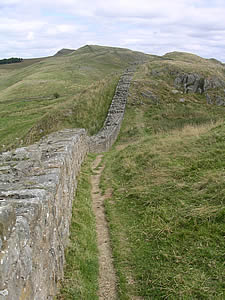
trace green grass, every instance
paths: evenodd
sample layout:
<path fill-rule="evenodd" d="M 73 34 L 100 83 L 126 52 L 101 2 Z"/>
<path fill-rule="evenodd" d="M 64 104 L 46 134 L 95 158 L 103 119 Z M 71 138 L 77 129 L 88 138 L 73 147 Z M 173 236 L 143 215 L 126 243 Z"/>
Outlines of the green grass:
<path fill-rule="evenodd" d="M 129 63 L 147 55 L 125 49 L 94 46 L 85 46 L 73 52 L 69 51 L 68 54 L 39 59 L 25 60 L 21 63 L 0 66 L 0 151 L 35 142 L 43 136 L 49 133 L 63 128 L 80 127 L 84 127 L 92 134 L 98 131 L 102 124 L 111 100 L 120 75 Z M 55 98 L 55 92 L 60 96 Z"/>
<path fill-rule="evenodd" d="M 24 137 L 25 144 L 30 144 L 40 139 L 44 135 L 53 131 L 60 130 L 64 128 L 86 128 L 89 134 L 95 134 L 101 127 L 105 119 L 107 112 L 112 100 L 119 77 L 117 76 L 111 76 L 111 78 L 106 78 L 91 85 L 77 96 L 58 104 L 59 98 L 54 100 L 55 104 L 50 106 L 47 112 L 43 115 L 41 119 L 36 121 Z M 40 103 L 38 105 L 40 108 Z"/>
<path fill-rule="evenodd" d="M 90 165 L 94 156 L 92 155 L 87 158 L 82 168 L 79 178 L 78 186 L 75 199 L 74 200 L 72 212 L 72 219 L 70 229 L 70 241 L 66 253 L 65 277 L 61 285 L 61 289 L 60 293 L 57 297 L 57 299 L 73 300 L 76 299 L 89 299 L 91 300 L 98 299 L 97 293 L 98 289 L 98 256 L 95 226 L 95 218 L 92 211 L 90 179 L 91 171 Z"/>
<path fill-rule="evenodd" d="M 172 86 L 168 82 L 161 79 L 160 85 L 144 72 L 146 66 L 142 66 L 137 73 L 130 90 L 130 96 L 118 142 L 109 153 L 105 154 L 105 162 L 106 166 L 101 183 L 102 188 L 113 187 L 112 198 L 105 202 L 110 228 L 115 265 L 118 278 L 119 299 L 131 299 L 136 296 L 146 299 L 225 299 L 225 255 L 225 228 L 224 224 L 225 216 L 225 184 L 224 177 L 225 135 L 224 108 L 206 104 L 205 99 L 198 95 L 183 95 L 185 102 L 181 103 L 178 96 L 171 93 Z M 159 101 L 156 105 L 140 93 L 149 89 L 157 95 Z"/>
<path fill-rule="evenodd" d="M 225 299 L 225 242 L 225 211 L 224 207 L 225 197 L 225 170 L 224 157 L 225 127 L 224 118 L 225 108 L 206 104 L 205 95 L 173 93 L 173 83 L 176 72 L 196 72 L 208 78 L 214 76 L 224 80 L 224 66 L 213 60 L 206 60 L 190 54 L 173 52 L 162 57 L 148 56 L 149 62 L 139 67 L 131 86 L 125 117 L 117 143 L 105 156 L 105 168 L 101 182 L 102 189 L 113 188 L 112 197 L 105 202 L 109 224 L 118 283 L 118 291 L 119 299 L 175 299 Z M 83 127 L 91 134 L 97 132 L 102 125 L 112 98 L 119 76 L 128 63 L 140 59 L 146 59 L 145 55 L 125 49 L 94 46 L 85 46 L 74 52 L 37 61 L 26 61 L 26 65 L 4 67 L 0 68 L 0 126 L 1 150 L 32 143 L 47 133 L 64 128 Z M 94 215 L 91 208 L 90 185 L 90 166 L 93 156 L 89 156 L 82 169 L 77 192 L 73 207 L 70 241 L 66 255 L 65 279 L 62 283 L 59 299 L 98 299 L 97 294 L 98 264 Z M 152 92 L 157 99 L 153 100 L 145 95 Z M 153 75 L 155 69 L 159 71 L 158 75 Z M 58 93 L 60 97 L 55 99 L 54 93 Z"/>

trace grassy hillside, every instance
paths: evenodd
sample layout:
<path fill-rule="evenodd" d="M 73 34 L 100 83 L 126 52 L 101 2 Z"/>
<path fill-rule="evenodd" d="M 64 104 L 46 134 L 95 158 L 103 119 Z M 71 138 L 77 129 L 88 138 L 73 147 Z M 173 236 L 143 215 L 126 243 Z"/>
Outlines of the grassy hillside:
<path fill-rule="evenodd" d="M 112 196 L 105 202 L 110 226 L 114 258 L 118 277 L 119 299 L 165 299 L 225 299 L 224 271 L 225 235 L 225 195 L 225 159 L 225 108 L 206 104 L 205 95 L 173 93 L 173 71 L 177 69 L 202 72 L 210 72 L 210 76 L 223 76 L 225 70 L 217 62 L 205 60 L 189 54 L 172 53 L 142 66 L 136 74 L 132 84 L 127 108 L 119 139 L 111 151 L 104 156 L 106 166 L 101 184 L 103 189 L 113 188 Z M 155 69 L 170 70 L 156 75 L 151 72 Z"/>
<path fill-rule="evenodd" d="M 17 64 L 7 65 L 0 66 L 0 138 L 1 140 L 0 151 L 12 147 L 34 142 L 47 133 L 66 127 L 85 127 L 91 133 L 96 132 L 101 126 L 104 119 L 115 89 L 119 76 L 128 64 L 137 60 L 147 58 L 145 54 L 135 52 L 125 49 L 95 46 L 88 46 L 88 45 L 75 51 L 69 51 L 62 50 L 60 55 L 41 59 L 25 60 L 21 63 Z"/>
<path fill-rule="evenodd" d="M 85 127 L 92 134 L 98 131 L 103 122 L 113 95 L 119 77 L 126 65 L 135 60 L 149 60 L 138 68 L 131 85 L 125 117 L 117 143 L 104 157 L 105 169 L 101 182 L 102 190 L 112 189 L 112 194 L 105 203 L 110 229 L 115 265 L 118 278 L 118 299 L 225 299 L 224 243 L 225 231 L 224 221 L 225 217 L 225 165 L 224 161 L 225 151 L 225 107 L 207 103 L 205 94 L 195 93 L 186 93 L 174 87 L 174 80 L 179 73 L 197 73 L 208 80 L 225 81 L 225 66 L 214 59 L 206 60 L 192 54 L 173 52 L 160 57 L 147 55 L 125 49 L 87 45 L 75 51 L 63 51 L 54 57 L 28 61 L 12 66 L 0 66 L 0 127 L 1 149 L 31 143 L 47 133 L 66 127 Z M 77 200 L 74 205 L 71 229 L 71 242 L 67 252 L 66 280 L 62 285 L 62 293 L 58 299 L 72 299 L 76 298 L 97 299 L 97 286 L 98 268 L 94 221 L 90 200 L 90 164 L 94 156 L 89 155 L 82 172 L 78 189 Z M 224 87 L 214 88 L 213 93 L 224 98 Z"/>

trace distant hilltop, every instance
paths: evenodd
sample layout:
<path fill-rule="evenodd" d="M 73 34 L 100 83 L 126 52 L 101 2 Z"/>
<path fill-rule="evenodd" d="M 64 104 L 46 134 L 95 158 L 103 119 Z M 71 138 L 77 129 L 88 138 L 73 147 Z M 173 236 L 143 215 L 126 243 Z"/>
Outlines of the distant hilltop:
<path fill-rule="evenodd" d="M 62 48 L 64 49 L 59 50 L 54 56 L 61 56 L 70 54 L 74 52 L 76 50 L 70 49 Z"/>

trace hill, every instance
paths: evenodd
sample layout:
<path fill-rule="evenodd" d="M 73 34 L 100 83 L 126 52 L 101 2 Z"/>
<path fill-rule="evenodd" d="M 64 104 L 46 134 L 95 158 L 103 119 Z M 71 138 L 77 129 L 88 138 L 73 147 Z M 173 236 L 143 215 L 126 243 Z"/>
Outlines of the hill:
<path fill-rule="evenodd" d="M 56 56 L 23 61 L 18 64 L 0 66 L 0 128 L 1 150 L 31 143 L 48 133 L 63 128 L 84 127 L 92 134 L 98 131 L 102 125 L 121 73 L 130 64 L 141 62 L 131 84 L 125 117 L 117 143 L 109 152 L 104 154 L 104 171 L 100 184 L 102 191 L 107 191 L 105 205 L 110 232 L 114 260 L 117 276 L 118 295 L 120 299 L 224 299 L 224 258 L 225 248 L 224 244 L 225 192 L 224 174 L 225 136 L 225 65 L 213 59 L 208 60 L 189 53 L 172 52 L 160 57 L 120 48 L 87 45 L 77 50 L 60 50 Z M 71 240 L 67 258 L 66 282 L 62 286 L 65 300 L 75 295 L 86 300 L 90 292 L 97 297 L 98 255 L 95 244 L 95 222 L 91 208 L 90 185 L 90 165 L 95 155 L 91 154 L 88 158 L 82 172 L 74 208 L 73 235 L 75 239 Z M 75 281 L 73 270 L 71 264 L 75 265 Z"/>
<path fill-rule="evenodd" d="M 149 56 L 149 60 L 138 68 L 131 85 L 124 121 L 117 142 L 109 152 L 104 154 L 104 170 L 100 185 L 105 199 L 105 205 L 117 277 L 118 299 L 221 299 L 225 298 L 224 287 L 224 258 L 225 248 L 224 244 L 225 192 L 224 172 L 225 138 L 225 96 L 224 92 L 225 72 L 224 65 L 214 60 L 207 60 L 193 54 L 174 52 L 160 57 Z M 86 227 L 86 219 L 94 221 L 92 213 L 87 211 L 91 208 L 90 186 L 91 171 L 90 166 L 94 155 L 90 155 L 83 169 L 74 208 L 74 220 L 71 229 L 75 238 L 71 242 L 67 257 L 66 279 L 62 290 L 63 300 L 75 294 L 77 298 L 88 298 L 90 287 L 97 300 L 97 281 L 95 264 L 98 253 L 91 244 L 89 247 L 90 233 L 93 238 L 95 231 L 95 226 Z M 93 262 L 88 266 L 93 268 L 92 280 L 87 282 L 89 269 L 86 268 L 86 261 Z M 85 220 L 79 213 L 85 202 Z M 80 254 L 74 259 L 74 249 Z M 76 274 L 76 280 L 72 280 L 74 269 Z M 94 49 L 85 48 L 86 53 Z M 82 230 L 82 237 L 76 241 Z"/>
<path fill-rule="evenodd" d="M 25 145 L 34 142 L 47 133 L 67 127 L 85 127 L 90 133 L 94 133 L 101 127 L 116 86 L 120 74 L 129 64 L 141 59 L 146 59 L 148 55 L 129 50 L 109 47 L 86 46 L 74 51 L 65 49 L 58 52 L 57 56 L 29 60 L 25 60 L 19 64 L 15 64 L 0 66 L 0 131 L 1 145 L 0 149 L 3 150 L 20 145 Z M 88 117 L 92 113 L 92 118 Z"/>
<path fill-rule="evenodd" d="M 132 299 L 136 297 L 144 299 L 221 299 L 225 297 L 223 281 L 224 273 L 223 265 L 224 241 L 225 196 L 224 169 L 225 142 L 224 67 L 213 60 L 206 60 L 191 54 L 177 53 L 170 53 L 157 60 L 152 61 L 141 66 L 135 76 L 130 91 L 130 95 L 124 121 L 119 139 L 113 149 L 105 155 L 105 169 L 101 184 L 104 190 L 112 190 L 105 204 L 113 246 L 113 252 L 119 283 L 118 290 L 120 299 Z M 201 91 L 192 89 L 184 91 L 184 83 L 177 84 L 177 78 L 183 74 L 199 76 L 206 82 L 215 82 Z M 207 93 L 211 98 L 219 96 L 222 102 L 207 102 Z"/>

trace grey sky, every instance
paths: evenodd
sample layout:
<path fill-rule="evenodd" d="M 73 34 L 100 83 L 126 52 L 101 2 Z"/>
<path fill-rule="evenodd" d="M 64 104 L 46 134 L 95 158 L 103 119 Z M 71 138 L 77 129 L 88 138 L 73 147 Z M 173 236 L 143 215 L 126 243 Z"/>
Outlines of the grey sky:
<path fill-rule="evenodd" d="M 87 44 L 94 44 L 124 47 L 149 53 L 161 55 L 171 51 L 182 51 L 195 53 L 203 57 L 213 57 L 225 62 L 225 0 L 174 0 L 170 1 L 164 0 L 64 0 L 0 0 L 0 35 L 1 39 L 0 52 L 0 58 L 15 56 L 20 57 L 38 57 L 52 55 L 61 48 L 70 48 L 75 49 Z"/>

